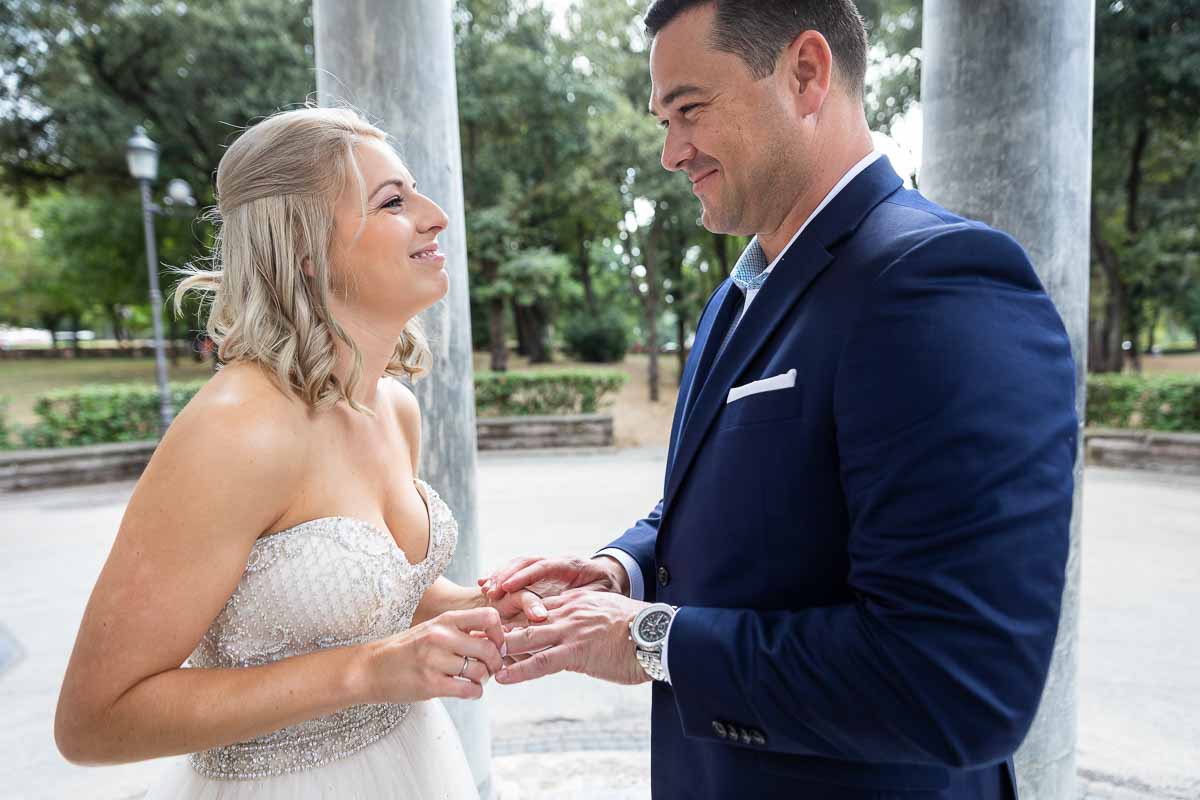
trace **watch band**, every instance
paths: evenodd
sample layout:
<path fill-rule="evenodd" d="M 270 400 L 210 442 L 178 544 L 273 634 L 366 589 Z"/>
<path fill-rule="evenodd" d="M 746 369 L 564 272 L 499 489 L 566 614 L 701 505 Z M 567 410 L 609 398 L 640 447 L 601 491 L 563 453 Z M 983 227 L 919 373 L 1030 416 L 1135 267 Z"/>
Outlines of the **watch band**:
<path fill-rule="evenodd" d="M 666 677 L 662 664 L 662 654 L 661 650 L 645 650 L 637 647 L 636 652 L 636 657 L 641 667 L 652 680 L 660 681 L 664 681 Z"/>

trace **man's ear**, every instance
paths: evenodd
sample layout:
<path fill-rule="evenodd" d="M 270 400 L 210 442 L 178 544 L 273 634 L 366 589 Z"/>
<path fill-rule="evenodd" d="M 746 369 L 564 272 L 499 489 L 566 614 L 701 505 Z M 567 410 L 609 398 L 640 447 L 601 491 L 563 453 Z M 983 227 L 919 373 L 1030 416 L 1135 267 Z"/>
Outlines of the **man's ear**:
<path fill-rule="evenodd" d="M 802 116 L 809 116 L 820 111 L 830 90 L 833 79 L 833 55 L 827 40 L 818 31 L 803 31 L 784 52 L 785 73 L 790 93 L 796 98 L 797 110 Z"/>

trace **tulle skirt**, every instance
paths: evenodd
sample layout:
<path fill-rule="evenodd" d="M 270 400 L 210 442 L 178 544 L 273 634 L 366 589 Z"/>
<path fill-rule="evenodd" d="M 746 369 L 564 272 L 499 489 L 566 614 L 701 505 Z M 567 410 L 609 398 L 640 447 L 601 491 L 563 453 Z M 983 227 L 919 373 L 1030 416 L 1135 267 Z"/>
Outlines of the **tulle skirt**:
<path fill-rule="evenodd" d="M 478 794 L 456 730 L 441 703 L 437 700 L 414 704 L 406 717 L 381 739 L 345 757 L 315 768 L 274 777 L 245 780 L 224 780 L 208 778 L 194 771 L 185 757 L 171 764 L 144 800 L 477 800 Z"/>

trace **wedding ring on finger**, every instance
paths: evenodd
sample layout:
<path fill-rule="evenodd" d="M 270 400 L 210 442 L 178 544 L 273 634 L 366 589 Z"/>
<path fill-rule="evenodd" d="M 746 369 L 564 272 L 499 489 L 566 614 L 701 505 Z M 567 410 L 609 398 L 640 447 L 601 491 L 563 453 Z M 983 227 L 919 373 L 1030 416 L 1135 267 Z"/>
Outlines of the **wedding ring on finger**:
<path fill-rule="evenodd" d="M 464 656 L 464 661 L 462 666 L 457 676 L 460 679 L 466 679 L 466 673 L 469 667 L 472 660 L 469 656 Z"/>

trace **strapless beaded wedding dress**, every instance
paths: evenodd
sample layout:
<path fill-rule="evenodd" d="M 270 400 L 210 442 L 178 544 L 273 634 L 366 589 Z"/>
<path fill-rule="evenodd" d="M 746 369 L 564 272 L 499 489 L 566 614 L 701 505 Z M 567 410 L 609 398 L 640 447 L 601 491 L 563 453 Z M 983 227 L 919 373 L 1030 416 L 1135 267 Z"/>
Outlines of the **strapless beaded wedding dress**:
<path fill-rule="evenodd" d="M 187 667 L 227 668 L 259 665 L 321 649 L 363 643 L 407 630 L 421 597 L 449 564 L 457 539 L 457 525 L 446 503 L 426 484 L 418 480 L 427 501 L 430 521 L 429 551 L 422 562 L 411 564 L 388 532 L 346 516 L 314 519 L 258 540 L 251 551 L 241 581 L 188 660 Z M 458 735 L 440 701 L 406 704 L 358 705 L 247 741 L 193 754 L 170 764 L 146 800 L 326 800 L 459 800 L 478 797 Z"/>

